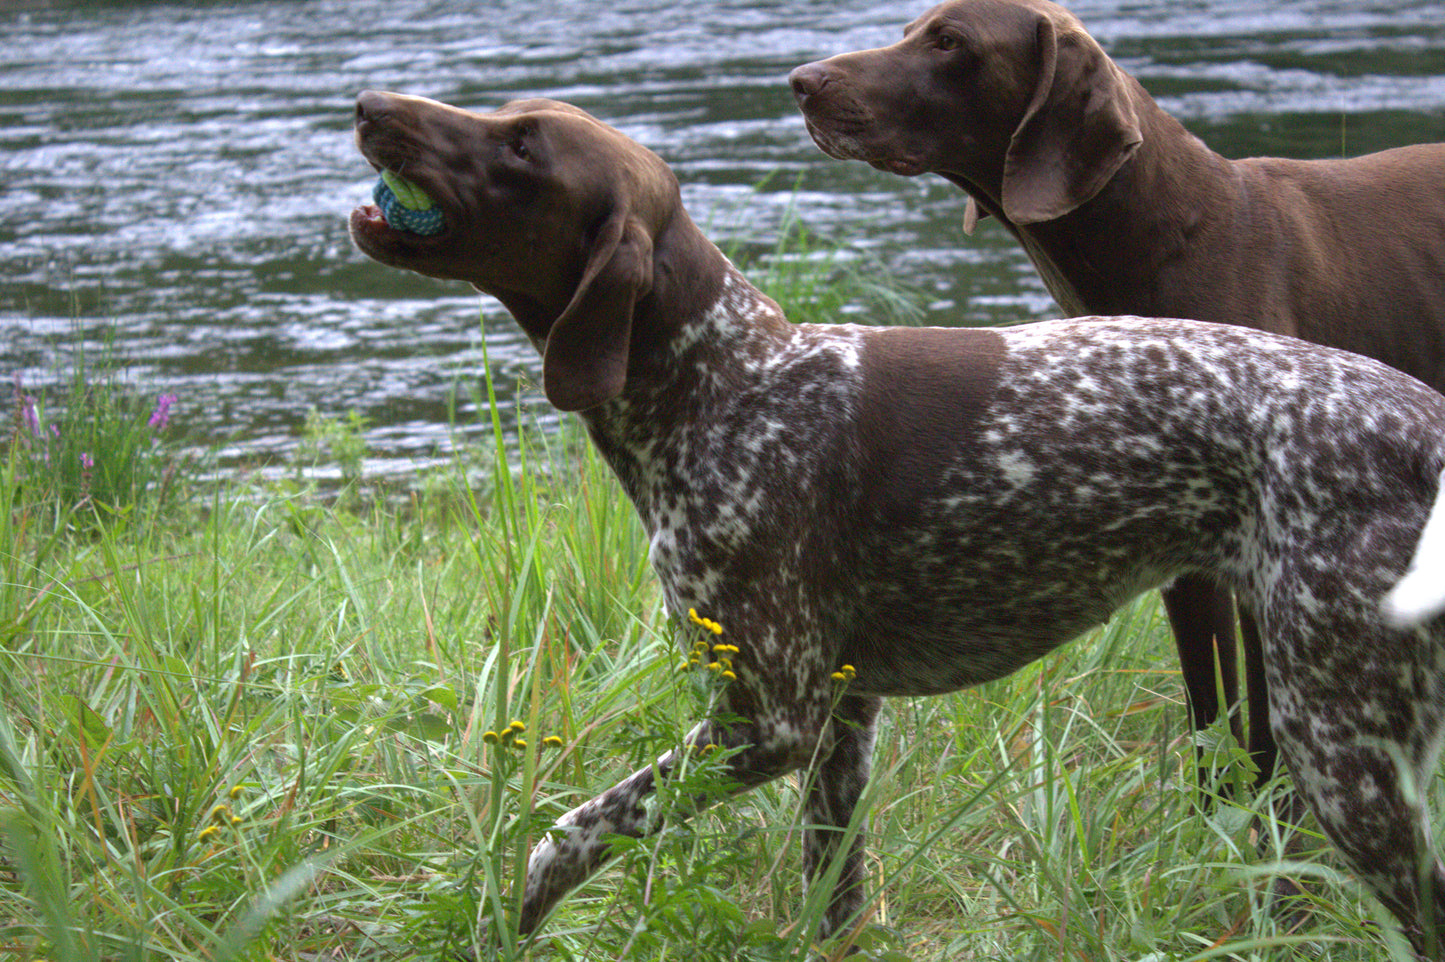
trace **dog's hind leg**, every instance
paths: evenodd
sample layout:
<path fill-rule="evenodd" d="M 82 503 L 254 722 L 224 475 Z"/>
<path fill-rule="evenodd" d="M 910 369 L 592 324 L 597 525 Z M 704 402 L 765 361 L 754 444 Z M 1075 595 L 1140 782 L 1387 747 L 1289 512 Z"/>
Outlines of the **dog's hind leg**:
<path fill-rule="evenodd" d="M 1327 835 L 1359 878 L 1401 922 L 1405 932 L 1422 958 L 1440 961 L 1445 930 L 1445 868 L 1432 848 L 1426 808 L 1413 792 L 1423 789 L 1402 778 L 1395 746 L 1346 748 L 1334 751 L 1324 758 L 1307 751 L 1308 761 L 1296 761 L 1298 746 L 1281 744 L 1295 777 L 1297 785 Z"/>
<path fill-rule="evenodd" d="M 1402 639 L 1381 637 L 1361 628 L 1358 648 L 1351 647 L 1350 658 L 1329 658 L 1329 649 L 1317 639 L 1284 639 L 1272 648 L 1270 662 L 1271 719 L 1280 749 L 1299 793 L 1358 878 L 1397 916 L 1422 959 L 1445 960 L 1445 867 L 1433 850 L 1425 796 L 1438 754 L 1442 706 L 1439 677 L 1428 662 L 1432 646 L 1423 638 L 1407 639 L 1421 659 L 1400 658 Z M 1364 653 L 1388 650 L 1394 657 Z"/>
<path fill-rule="evenodd" d="M 824 937 L 837 932 L 862 907 L 864 878 L 864 834 L 860 824 L 850 841 L 845 838 L 869 778 L 877 717 L 882 699 L 844 695 L 833 709 L 831 751 L 804 775 L 804 875 L 810 889 L 829 873 L 835 858 L 843 858 L 819 936 Z"/>

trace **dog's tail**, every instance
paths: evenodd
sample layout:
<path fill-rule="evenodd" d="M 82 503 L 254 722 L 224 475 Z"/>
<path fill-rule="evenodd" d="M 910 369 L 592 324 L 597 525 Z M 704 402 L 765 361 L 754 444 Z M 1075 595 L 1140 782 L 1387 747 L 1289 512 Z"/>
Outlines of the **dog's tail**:
<path fill-rule="evenodd" d="M 1445 611 L 1445 472 L 1441 473 L 1436 497 L 1417 545 L 1415 554 L 1405 575 L 1384 598 L 1381 604 L 1382 617 L 1392 626 L 1403 629 L 1418 625 Z"/>

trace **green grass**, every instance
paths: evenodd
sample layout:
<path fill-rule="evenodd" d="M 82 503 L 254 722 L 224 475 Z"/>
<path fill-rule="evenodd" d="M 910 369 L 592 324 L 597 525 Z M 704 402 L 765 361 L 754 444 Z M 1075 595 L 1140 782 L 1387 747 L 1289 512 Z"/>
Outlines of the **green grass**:
<path fill-rule="evenodd" d="M 639 527 L 604 467 L 576 439 L 560 438 L 480 491 L 358 513 L 253 491 L 220 493 L 177 523 L 45 545 L 12 505 L 3 557 L 0 747 L 0 951 L 19 959 L 171 959 L 447 956 L 454 950 L 499 940 L 498 958 L 801 959 L 812 920 L 798 882 L 796 786 L 789 782 L 741 796 L 643 841 L 563 904 L 535 943 L 520 946 L 498 918 L 512 912 L 524 848 L 557 814 L 655 756 L 691 725 L 709 684 L 679 670 L 672 628 L 661 615 Z M 1322 859 L 1304 869 L 1316 883 L 1300 935 L 1279 929 L 1263 895 L 1281 856 L 1255 854 L 1250 811 L 1226 801 L 1199 815 L 1173 656 L 1154 601 L 1145 599 L 1102 630 L 1016 676 L 955 696 L 893 702 L 882 723 L 868 825 L 874 901 L 864 940 L 875 959 L 1309 959 L 1378 959 L 1377 909 Z M 522 721 L 526 748 L 485 736 Z M 714 777 L 702 763 L 687 790 Z"/>
<path fill-rule="evenodd" d="M 849 245 L 823 235 L 798 216 L 796 209 L 790 202 L 774 234 L 765 241 L 744 242 L 736 239 L 724 252 L 735 261 L 752 282 L 782 305 L 788 318 L 795 323 L 833 323 L 842 321 L 886 325 L 918 325 L 926 320 L 921 293 L 896 276 L 870 248 Z M 735 223 L 728 233 L 746 237 L 750 206 L 734 212 Z M 772 181 L 771 175 L 755 186 L 758 191 L 766 189 Z M 802 179 L 793 184 L 794 195 Z"/>
<path fill-rule="evenodd" d="M 556 816 L 672 746 L 701 713 L 715 680 L 680 668 L 679 628 L 662 615 L 641 529 L 614 480 L 574 430 L 507 440 L 495 421 L 491 479 L 478 488 L 465 465 L 431 478 L 409 502 L 369 505 L 292 488 L 215 490 L 208 500 L 178 503 L 168 517 L 78 530 L 53 503 L 29 500 L 12 459 L 0 484 L 0 957 L 21 960 L 285 960 L 418 958 L 763 960 L 821 958 L 944 960 L 1371 960 L 1408 957 L 1385 914 L 1336 868 L 1315 837 L 1271 817 L 1272 794 L 1237 793 L 1202 812 L 1172 646 L 1153 597 L 1129 607 L 1107 626 L 1011 678 L 952 696 L 892 701 L 882 720 L 867 813 L 871 905 L 856 935 L 810 948 L 822 898 L 800 888 L 798 787 L 792 779 L 726 801 L 651 838 L 625 843 L 617 861 L 563 902 L 535 940 L 518 940 L 512 925 L 526 850 Z M 1269 910 L 1268 889 L 1278 872 L 1310 880 L 1296 932 Z M 718 789 L 717 760 L 702 757 L 658 801 Z M 1241 754 L 1212 732 L 1220 785 L 1245 779 Z"/>

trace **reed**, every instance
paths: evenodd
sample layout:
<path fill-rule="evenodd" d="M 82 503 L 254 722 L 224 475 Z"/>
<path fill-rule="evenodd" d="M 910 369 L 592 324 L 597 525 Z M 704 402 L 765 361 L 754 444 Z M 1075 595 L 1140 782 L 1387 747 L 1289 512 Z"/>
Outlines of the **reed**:
<path fill-rule="evenodd" d="M 32 514 L 48 514 L 50 526 L 90 528 L 121 522 L 142 521 L 171 495 L 184 460 L 173 439 L 172 410 L 179 398 L 168 392 L 147 397 L 126 380 L 107 344 L 93 357 L 79 331 L 69 349 L 69 365 L 52 388 L 32 393 L 18 372 L 12 377 L 12 414 L 6 454 L 10 476 Z"/>

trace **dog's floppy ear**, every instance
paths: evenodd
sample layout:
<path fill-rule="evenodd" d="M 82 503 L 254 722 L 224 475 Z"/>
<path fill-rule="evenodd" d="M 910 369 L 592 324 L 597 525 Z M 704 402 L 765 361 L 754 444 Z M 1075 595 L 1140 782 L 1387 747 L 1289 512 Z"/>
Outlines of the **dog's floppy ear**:
<path fill-rule="evenodd" d="M 645 227 L 631 216 L 625 203 L 605 221 L 593 243 L 579 284 L 569 304 L 552 325 L 543 352 L 543 387 L 549 402 L 561 411 L 577 411 L 592 407 L 620 394 L 626 379 L 635 303 L 652 288 L 652 239 Z"/>
<path fill-rule="evenodd" d="M 1019 225 L 1056 219 L 1095 196 L 1143 141 L 1134 106 L 1133 89 L 1126 76 L 1083 30 L 1061 30 L 1048 15 L 1041 16 L 1036 29 L 1040 66 L 1033 96 L 1013 137 L 1005 158 L 1002 203 L 1006 216 Z"/>

